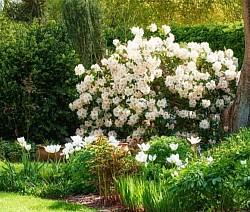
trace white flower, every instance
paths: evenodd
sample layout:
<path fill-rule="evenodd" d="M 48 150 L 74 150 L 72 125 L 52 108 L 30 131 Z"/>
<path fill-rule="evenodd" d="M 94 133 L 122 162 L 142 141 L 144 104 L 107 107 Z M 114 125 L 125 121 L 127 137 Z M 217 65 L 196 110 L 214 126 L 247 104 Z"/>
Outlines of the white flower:
<path fill-rule="evenodd" d="M 113 136 L 109 136 L 109 139 L 108 140 L 110 144 L 116 147 L 119 145 L 120 141 L 119 141 Z"/>
<path fill-rule="evenodd" d="M 163 25 L 162 28 L 165 35 L 167 35 L 171 30 L 171 28 L 169 26 Z"/>
<path fill-rule="evenodd" d="M 148 154 L 146 154 L 142 151 L 138 153 L 135 158 L 136 158 L 137 161 L 142 163 L 146 163 L 147 161 Z"/>
<path fill-rule="evenodd" d="M 46 152 L 51 153 L 55 153 L 59 151 L 61 147 L 61 145 L 47 145 L 49 146 L 45 146 L 44 148 Z"/>
<path fill-rule="evenodd" d="M 153 32 L 157 31 L 157 25 L 153 23 L 153 24 L 150 25 L 149 28 L 151 32 Z"/>
<path fill-rule="evenodd" d="M 211 104 L 211 101 L 209 100 L 202 100 L 202 105 L 204 108 L 208 108 Z"/>
<path fill-rule="evenodd" d="M 198 137 L 196 137 L 196 138 L 192 136 L 190 137 L 192 138 L 187 138 L 189 142 L 193 145 L 197 144 L 202 140 Z"/>
<path fill-rule="evenodd" d="M 225 52 L 226 56 L 229 58 L 233 57 L 233 51 L 231 49 L 227 49 Z"/>
<path fill-rule="evenodd" d="M 79 64 L 79 65 L 75 67 L 75 74 L 78 75 L 82 75 L 84 73 L 85 69 L 82 64 Z"/>
<path fill-rule="evenodd" d="M 85 137 L 84 140 L 86 144 L 92 144 L 95 140 L 95 136 L 87 136 L 89 137 Z"/>
<path fill-rule="evenodd" d="M 179 175 L 177 171 L 175 171 L 170 175 L 173 177 L 177 177 Z"/>
<path fill-rule="evenodd" d="M 71 136 L 71 138 L 73 141 L 73 143 L 72 143 L 75 148 L 76 151 L 82 150 L 80 149 L 82 148 L 86 145 L 85 144 L 82 139 L 82 136 L 81 138 L 78 134 L 77 136 Z"/>
<path fill-rule="evenodd" d="M 207 161 L 209 165 L 213 160 L 213 157 L 211 156 L 207 158 Z"/>
<path fill-rule="evenodd" d="M 156 155 L 151 156 L 153 155 L 149 155 L 148 157 L 149 161 L 155 161 L 156 157 Z"/>
<path fill-rule="evenodd" d="M 178 143 L 176 144 L 171 143 L 169 146 L 170 146 L 171 150 L 175 151 L 175 149 L 176 151 L 178 147 Z"/>
<path fill-rule="evenodd" d="M 210 124 L 208 120 L 206 119 L 202 120 L 199 124 L 199 127 L 202 129 L 208 129 L 210 126 Z"/>
<path fill-rule="evenodd" d="M 142 37 L 144 33 L 144 30 L 138 27 L 132 27 L 131 30 L 132 34 L 136 35 L 134 36 Z"/>
<path fill-rule="evenodd" d="M 69 158 L 69 154 L 70 154 L 74 153 L 75 149 L 74 151 L 74 147 L 72 143 L 66 143 L 65 146 L 65 148 L 63 149 L 61 154 L 59 155 L 65 155 L 66 157 L 67 160 Z"/>
<path fill-rule="evenodd" d="M 21 138 L 17 138 L 17 140 L 20 146 L 24 148 L 28 151 L 32 150 L 31 149 L 31 144 L 27 144 L 27 142 L 26 142 L 24 137 L 19 137 Z"/>
<path fill-rule="evenodd" d="M 148 142 L 147 144 L 143 143 L 142 144 L 138 144 L 138 148 L 139 147 L 141 151 L 145 152 L 149 150 L 150 149 L 150 145 Z"/>
<path fill-rule="evenodd" d="M 21 147 L 25 147 L 26 143 L 25 138 L 23 137 L 19 137 L 21 138 L 17 138 L 17 140 Z"/>
<path fill-rule="evenodd" d="M 32 150 L 31 149 L 31 144 L 25 144 L 24 148 L 28 151 Z"/>
<path fill-rule="evenodd" d="M 114 45 L 116 46 L 120 44 L 120 41 L 118 39 L 114 39 L 113 42 Z"/>
<path fill-rule="evenodd" d="M 242 160 L 239 162 L 243 165 L 246 165 L 247 164 L 247 160 Z"/>
<path fill-rule="evenodd" d="M 182 164 L 182 162 L 179 158 L 179 154 L 172 154 L 171 156 L 167 158 L 167 160 L 169 163 L 173 163 L 177 165 L 177 166 L 181 166 Z"/>

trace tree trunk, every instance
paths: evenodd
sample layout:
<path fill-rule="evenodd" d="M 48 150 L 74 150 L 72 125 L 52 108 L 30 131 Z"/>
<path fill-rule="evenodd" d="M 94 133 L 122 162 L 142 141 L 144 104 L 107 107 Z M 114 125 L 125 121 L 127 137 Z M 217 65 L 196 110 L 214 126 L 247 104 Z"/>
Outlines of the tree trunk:
<path fill-rule="evenodd" d="M 235 99 L 232 105 L 229 109 L 229 121 L 228 126 L 230 131 L 233 132 L 237 132 L 241 127 L 245 127 L 250 126 L 250 0 L 242 0 L 243 12 L 244 25 L 245 41 L 245 52 L 244 59 L 242 67 L 241 74 Z M 225 122 L 224 125 L 225 127 Z"/>

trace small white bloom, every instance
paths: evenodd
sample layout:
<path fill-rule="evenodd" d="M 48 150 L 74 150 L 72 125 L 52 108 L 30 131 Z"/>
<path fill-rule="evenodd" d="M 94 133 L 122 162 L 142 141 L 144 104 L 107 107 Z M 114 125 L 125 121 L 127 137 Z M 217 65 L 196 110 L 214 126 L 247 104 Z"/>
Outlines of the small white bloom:
<path fill-rule="evenodd" d="M 204 108 L 208 108 L 211 104 L 211 101 L 209 100 L 202 100 L 202 105 Z"/>
<path fill-rule="evenodd" d="M 203 120 L 199 123 L 199 127 L 202 129 L 208 129 L 210 126 L 210 124 L 208 120 L 205 119 Z"/>
<path fill-rule="evenodd" d="M 66 157 L 67 160 L 69 158 L 69 154 L 70 154 L 74 153 L 75 149 L 74 151 L 74 147 L 72 143 L 66 143 L 65 146 L 65 148 L 63 149 L 61 154 L 59 155 L 65 155 Z"/>
<path fill-rule="evenodd" d="M 153 32 L 157 31 L 157 25 L 153 23 L 153 24 L 150 25 L 149 28 L 151 32 Z"/>
<path fill-rule="evenodd" d="M 92 144 L 95 140 L 95 136 L 87 136 L 89 137 L 85 137 L 84 140 L 86 144 Z"/>
<path fill-rule="evenodd" d="M 138 153 L 135 158 L 136 158 L 137 161 L 142 163 L 146 163 L 148 155 L 149 154 L 146 154 L 142 151 Z"/>
<path fill-rule="evenodd" d="M 173 177 L 177 177 L 179 175 L 177 171 L 175 171 L 170 175 Z"/>
<path fill-rule="evenodd" d="M 114 39 L 113 42 L 114 45 L 116 46 L 120 44 L 120 41 L 118 39 Z"/>
<path fill-rule="evenodd" d="M 31 144 L 25 144 L 24 148 L 28 151 L 32 150 L 31 149 Z"/>
<path fill-rule="evenodd" d="M 114 136 L 110 136 L 108 140 L 110 144 L 116 147 L 119 145 L 120 141 L 117 140 Z"/>
<path fill-rule="evenodd" d="M 153 155 L 150 155 L 148 157 L 150 162 L 151 161 L 155 161 L 156 159 L 156 154 L 152 156 Z"/>
<path fill-rule="evenodd" d="M 177 166 L 181 166 L 182 164 L 182 162 L 179 158 L 179 154 L 172 154 L 171 156 L 167 158 L 167 160 L 169 163 L 173 163 L 177 165 Z"/>
<path fill-rule="evenodd" d="M 213 157 L 211 156 L 207 158 L 207 161 L 209 165 L 213 160 Z"/>
<path fill-rule="evenodd" d="M 233 57 L 233 51 L 231 49 L 227 49 L 225 52 L 226 56 L 229 58 Z"/>
<path fill-rule="evenodd" d="M 176 144 L 171 143 L 169 146 L 170 146 L 171 150 L 175 151 L 178 147 L 178 143 Z"/>
<path fill-rule="evenodd" d="M 196 137 L 191 136 L 191 138 L 187 138 L 188 140 L 192 145 L 197 144 L 202 140 L 198 137 L 194 138 Z"/>
<path fill-rule="evenodd" d="M 139 147 L 141 151 L 145 152 L 149 150 L 150 149 L 150 145 L 148 142 L 147 144 L 143 143 L 142 144 L 138 144 L 138 148 Z"/>
<path fill-rule="evenodd" d="M 163 25 L 162 28 L 165 35 L 167 35 L 171 30 L 171 28 L 169 26 Z"/>
<path fill-rule="evenodd" d="M 82 64 L 79 64 L 79 65 L 75 67 L 75 75 L 82 75 L 84 73 L 85 69 Z"/>
<path fill-rule="evenodd" d="M 21 138 L 17 138 L 17 140 L 21 147 L 25 147 L 26 143 L 25 138 L 23 137 L 19 137 Z"/>
<path fill-rule="evenodd" d="M 44 148 L 46 152 L 51 153 L 55 153 L 59 151 L 61 147 L 61 145 L 47 145 L 49 146 L 45 146 Z"/>
<path fill-rule="evenodd" d="M 247 160 L 242 160 L 239 162 L 243 165 L 246 165 L 247 164 Z"/>
<path fill-rule="evenodd" d="M 81 138 L 78 134 L 77 136 L 71 136 L 71 138 L 73 141 L 73 143 L 72 143 L 75 148 L 76 151 L 82 150 L 80 149 L 83 148 L 85 146 L 83 141 L 82 138 L 82 136 Z"/>

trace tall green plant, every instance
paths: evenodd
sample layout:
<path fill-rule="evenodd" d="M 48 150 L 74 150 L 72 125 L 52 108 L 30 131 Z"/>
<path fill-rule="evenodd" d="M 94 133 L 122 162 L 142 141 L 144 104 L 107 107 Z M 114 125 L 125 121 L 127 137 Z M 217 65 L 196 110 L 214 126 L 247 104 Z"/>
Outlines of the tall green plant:
<path fill-rule="evenodd" d="M 102 19 L 101 10 L 99 4 L 97 0 L 63 0 L 63 19 L 67 28 L 68 33 L 74 45 L 75 49 L 79 54 L 85 67 L 88 67 L 95 62 L 101 59 L 102 55 L 103 48 L 102 31 L 101 32 L 102 26 Z"/>
<path fill-rule="evenodd" d="M 56 140 L 73 134 L 77 126 L 75 116 L 67 106 L 75 97 L 75 79 L 72 73 L 75 65 L 79 63 L 78 57 L 72 47 L 66 34 L 65 26 L 52 22 L 42 26 L 32 26 L 21 36 L 16 36 L 12 41 L 0 44 L 0 105 L 0 137 L 6 140 L 9 140 L 19 136 L 24 136 L 28 139 L 33 141 L 39 143 L 46 139 L 52 139 Z"/>

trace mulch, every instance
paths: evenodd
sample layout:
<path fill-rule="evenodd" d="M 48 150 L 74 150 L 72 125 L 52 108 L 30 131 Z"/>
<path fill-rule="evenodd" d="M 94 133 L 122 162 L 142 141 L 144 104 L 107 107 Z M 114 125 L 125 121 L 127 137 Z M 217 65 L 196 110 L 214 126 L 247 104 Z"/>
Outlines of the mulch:
<path fill-rule="evenodd" d="M 101 200 L 100 196 L 92 194 L 87 195 L 83 195 L 79 194 L 81 195 L 72 195 L 63 200 L 66 201 L 66 202 L 75 204 L 87 206 L 87 207 L 95 209 L 98 211 L 105 212 L 124 212 L 128 211 L 120 202 L 112 205 L 104 206 L 101 204 Z"/>

